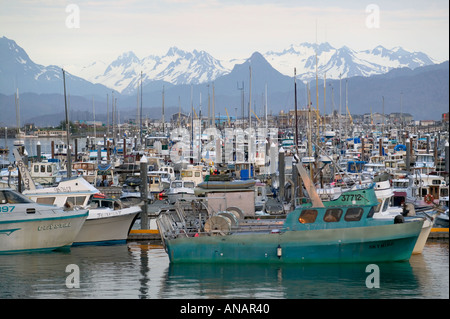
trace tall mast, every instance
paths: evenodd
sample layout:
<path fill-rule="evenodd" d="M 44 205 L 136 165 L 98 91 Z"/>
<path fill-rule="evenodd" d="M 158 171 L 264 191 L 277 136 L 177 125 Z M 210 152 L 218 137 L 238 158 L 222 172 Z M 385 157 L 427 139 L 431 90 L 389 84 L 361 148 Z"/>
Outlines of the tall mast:
<path fill-rule="evenodd" d="M 339 121 L 339 135 L 341 138 L 342 134 L 341 120 L 342 108 L 341 92 L 342 86 L 341 79 L 342 74 L 340 73 L 339 77 L 340 81 L 339 92 L 339 117 L 338 115 Z"/>
<path fill-rule="evenodd" d="M 212 127 L 215 127 L 215 90 L 214 81 L 212 84 L 212 92 L 213 96 L 212 101 Z"/>
<path fill-rule="evenodd" d="M 312 130 L 311 111 L 311 99 L 310 95 L 309 82 L 308 84 L 308 130 L 308 154 L 309 160 L 308 158 L 309 163 L 309 167 L 310 171 L 311 181 L 313 180 L 313 175 L 312 164 L 310 160 L 310 158 L 312 155 Z"/>
<path fill-rule="evenodd" d="M 106 105 L 107 109 L 107 125 L 106 136 L 110 135 L 109 134 L 109 94 L 107 94 L 107 101 Z"/>
<path fill-rule="evenodd" d="M 267 130 L 268 126 L 268 122 L 267 118 L 268 114 L 267 115 L 268 111 L 267 113 L 268 104 L 267 89 L 267 82 L 265 85 L 265 127 Z"/>
<path fill-rule="evenodd" d="M 250 130 L 252 126 L 251 109 L 251 100 L 252 82 L 252 73 L 251 64 L 249 67 L 249 126 Z"/>
<path fill-rule="evenodd" d="M 143 98 L 142 93 L 143 95 L 142 84 L 143 86 L 142 79 L 142 72 L 141 70 L 140 79 L 140 102 L 139 121 L 139 133 L 140 143 L 141 147 L 143 145 L 142 134 L 142 114 L 143 102 Z M 138 87 L 138 102 L 139 100 L 139 85 Z M 139 108 L 139 105 L 138 106 Z"/>
<path fill-rule="evenodd" d="M 64 93 L 65 109 L 66 130 L 67 144 L 67 178 L 71 178 L 72 176 L 71 158 L 70 143 L 70 135 L 69 126 L 68 111 L 66 93 L 65 76 L 65 72 L 62 68 L 63 76 Z"/>
<path fill-rule="evenodd" d="M 96 130 L 95 115 L 95 111 L 94 96 L 92 98 L 93 115 L 93 119 L 94 133 L 94 140 L 95 142 L 96 134 Z"/>
<path fill-rule="evenodd" d="M 335 111 L 334 113 L 334 88 L 333 86 L 331 87 L 332 93 L 332 115 L 331 119 L 332 123 L 332 128 L 333 132 L 335 130 L 334 115 Z"/>
<path fill-rule="evenodd" d="M 324 101 L 324 105 L 323 122 L 323 130 L 325 130 L 326 118 L 326 73 L 324 73 L 324 98 L 323 96 Z"/>
<path fill-rule="evenodd" d="M 164 104 L 165 100 L 164 102 L 165 95 L 164 97 L 165 93 L 165 87 L 163 84 L 162 97 L 162 122 L 163 130 L 163 134 L 165 134 L 165 111 L 164 107 L 166 106 Z"/>
<path fill-rule="evenodd" d="M 20 109 L 19 94 L 19 90 L 17 87 L 17 90 L 15 94 L 15 98 L 16 114 L 16 124 L 18 129 L 18 133 L 20 133 Z"/>
<path fill-rule="evenodd" d="M 296 68 L 294 68 L 294 90 L 295 106 L 294 104 L 295 110 L 295 148 L 297 156 L 299 155 L 298 152 L 298 124 L 297 105 L 297 93 L 296 74 Z"/>

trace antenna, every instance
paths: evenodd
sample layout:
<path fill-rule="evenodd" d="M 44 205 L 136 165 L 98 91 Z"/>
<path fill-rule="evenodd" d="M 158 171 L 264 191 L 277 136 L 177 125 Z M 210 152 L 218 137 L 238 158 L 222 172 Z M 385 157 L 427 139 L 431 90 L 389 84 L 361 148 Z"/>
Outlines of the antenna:
<path fill-rule="evenodd" d="M 242 113 L 241 116 L 242 116 L 241 118 L 243 122 L 244 116 L 244 81 L 242 81 L 242 87 L 239 87 L 239 82 L 237 82 L 237 89 L 241 91 L 241 109 Z"/>

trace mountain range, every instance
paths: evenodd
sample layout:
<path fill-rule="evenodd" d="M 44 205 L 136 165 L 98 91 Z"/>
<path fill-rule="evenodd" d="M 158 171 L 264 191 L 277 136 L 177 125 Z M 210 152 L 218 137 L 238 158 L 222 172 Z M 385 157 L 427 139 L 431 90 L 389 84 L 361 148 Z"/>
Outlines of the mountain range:
<path fill-rule="evenodd" d="M 164 56 L 151 55 L 140 59 L 131 51 L 124 53 L 111 63 L 96 62 L 84 67 L 77 67 L 73 66 L 69 69 L 72 73 L 93 83 L 101 83 L 124 94 L 134 94 L 139 81 L 141 71 L 143 76 L 143 83 L 153 80 L 161 80 L 175 85 L 184 84 L 196 84 L 212 82 L 219 77 L 230 73 L 236 64 L 241 64 L 248 59 L 219 60 L 204 51 L 187 52 L 176 47 L 171 47 Z M 391 50 L 378 46 L 371 50 L 355 51 L 345 46 L 341 48 L 334 48 L 328 42 L 319 44 L 303 43 L 296 45 L 292 45 L 288 48 L 278 52 L 274 51 L 267 52 L 262 55 L 275 69 L 284 75 L 293 76 L 295 66 L 299 80 L 306 81 L 314 79 L 316 74 L 316 52 L 317 54 L 317 70 L 320 78 L 324 78 L 324 73 L 328 79 L 346 78 L 356 76 L 368 76 L 376 74 L 383 74 L 394 68 L 407 67 L 413 69 L 420 66 L 432 65 L 437 62 L 422 52 L 409 52 L 400 47 L 396 47 Z"/>
<path fill-rule="evenodd" d="M 276 114 L 281 110 L 293 109 L 294 99 L 294 87 L 293 68 L 297 70 L 297 87 L 299 108 L 306 105 L 306 81 L 310 82 L 314 105 L 315 101 L 316 51 L 318 75 L 321 79 L 326 74 L 327 93 L 326 104 L 327 114 L 332 108 L 332 101 L 336 108 L 347 98 L 351 113 L 381 112 L 381 97 L 385 96 L 385 109 L 391 112 L 400 111 L 400 98 L 402 94 L 404 111 L 412 114 L 417 119 L 440 119 L 441 113 L 448 111 L 448 62 L 439 63 L 421 52 L 409 52 L 399 47 L 389 50 L 379 46 L 371 50 L 357 52 L 347 47 L 336 49 L 327 43 L 317 44 L 302 43 L 277 52 L 272 51 L 261 54 L 255 51 L 250 58 L 219 61 L 204 51 L 187 52 L 172 46 L 164 56 L 153 55 L 140 59 L 132 52 L 126 52 L 110 63 L 94 62 L 84 68 L 66 67 L 66 83 L 72 114 L 92 119 L 93 99 L 98 120 L 106 111 L 107 94 L 111 109 L 112 90 L 123 119 L 136 117 L 136 89 L 140 82 L 142 73 L 143 115 L 160 119 L 163 88 L 165 97 L 166 119 L 169 115 L 166 110 L 172 109 L 177 112 L 179 106 L 186 113 L 190 112 L 192 104 L 197 112 L 208 112 L 208 105 L 215 105 L 216 114 L 241 115 L 241 91 L 245 97 L 244 107 L 248 112 L 250 66 L 252 75 L 252 109 L 260 116 L 263 111 L 266 87 L 268 94 L 267 99 L 269 112 Z M 15 125 L 14 94 L 19 87 L 22 122 L 33 122 L 37 125 L 53 125 L 64 111 L 62 72 L 59 66 L 44 66 L 34 63 L 24 50 L 14 41 L 2 36 L 0 40 L 0 122 Z M 323 78 L 319 83 L 319 105 L 323 105 Z M 348 89 L 348 97 L 344 97 L 346 85 Z M 339 87 L 343 88 L 339 98 Z M 435 112 L 430 113 L 430 106 Z"/>

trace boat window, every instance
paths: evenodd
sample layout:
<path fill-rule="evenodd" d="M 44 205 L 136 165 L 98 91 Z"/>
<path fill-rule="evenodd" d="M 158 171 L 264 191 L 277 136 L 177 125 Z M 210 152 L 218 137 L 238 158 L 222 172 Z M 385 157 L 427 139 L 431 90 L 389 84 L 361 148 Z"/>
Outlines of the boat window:
<path fill-rule="evenodd" d="M 52 172 L 52 167 L 53 166 L 49 165 L 47 167 L 47 172 L 50 173 Z"/>
<path fill-rule="evenodd" d="M 41 165 L 41 170 L 40 168 L 41 173 L 45 173 L 45 165 Z"/>
<path fill-rule="evenodd" d="M 72 196 L 67 198 L 67 202 L 70 202 L 75 205 L 83 205 L 86 198 L 86 196 Z"/>
<path fill-rule="evenodd" d="M 173 187 L 175 188 L 179 188 L 182 187 L 182 183 L 180 182 L 175 182 Z"/>
<path fill-rule="evenodd" d="M 389 204 L 389 200 L 387 199 L 386 199 L 383 205 L 382 211 L 385 212 L 388 208 Z"/>
<path fill-rule="evenodd" d="M 37 203 L 42 204 L 53 205 L 55 200 L 55 197 L 43 197 L 41 198 L 37 198 L 36 201 Z"/>
<path fill-rule="evenodd" d="M 39 165 L 34 165 L 34 172 L 37 173 L 39 172 Z"/>
<path fill-rule="evenodd" d="M 200 172 L 195 172 L 195 177 L 200 177 Z"/>
<path fill-rule="evenodd" d="M 361 218 L 363 213 L 363 209 L 359 207 L 351 207 L 353 208 L 348 208 L 346 214 L 344 218 L 347 221 L 359 221 Z"/>
<path fill-rule="evenodd" d="M 375 212 L 375 208 L 376 207 L 372 206 L 367 216 L 367 218 L 372 218 Z"/>
<path fill-rule="evenodd" d="M 186 188 L 194 188 L 195 187 L 194 182 L 185 182 L 184 185 Z"/>
<path fill-rule="evenodd" d="M 339 222 L 343 212 L 342 209 L 327 209 L 323 219 L 326 222 Z"/>
<path fill-rule="evenodd" d="M 316 219 L 318 213 L 316 210 L 308 209 L 302 211 L 299 218 L 299 222 L 303 224 L 310 223 L 314 223 Z"/>
<path fill-rule="evenodd" d="M 449 196 L 449 189 L 447 188 L 441 188 L 440 191 L 440 195 L 441 197 L 445 197 Z"/>
<path fill-rule="evenodd" d="M 0 192 L 0 204 L 10 204 L 29 203 L 34 203 L 30 199 L 19 193 L 14 192 L 9 190 L 5 190 L 5 191 Z"/>
<path fill-rule="evenodd" d="M 376 199 L 378 200 L 378 204 L 375 208 L 375 212 L 379 212 L 382 204 L 382 201 L 384 200 L 380 199 Z"/>

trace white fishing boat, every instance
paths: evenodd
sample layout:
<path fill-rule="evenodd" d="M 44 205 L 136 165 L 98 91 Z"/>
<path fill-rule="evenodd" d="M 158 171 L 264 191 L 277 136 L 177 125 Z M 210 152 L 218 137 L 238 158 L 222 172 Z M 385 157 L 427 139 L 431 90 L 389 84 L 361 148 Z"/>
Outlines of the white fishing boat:
<path fill-rule="evenodd" d="M 36 162 L 31 164 L 30 172 L 32 177 L 33 181 L 42 185 L 50 185 L 54 184 L 57 180 L 59 169 L 59 167 L 55 161 L 48 161 L 44 162 Z"/>
<path fill-rule="evenodd" d="M 186 200 L 190 200 L 195 198 L 194 189 L 196 184 L 192 181 L 176 180 L 171 182 L 170 187 L 167 191 L 168 201 L 172 204 L 181 199 Z"/>
<path fill-rule="evenodd" d="M 37 189 L 30 191 L 24 191 L 24 195 L 39 203 L 52 204 L 62 207 L 80 207 L 89 209 L 89 215 L 80 232 L 75 241 L 76 244 L 96 243 L 119 242 L 126 240 L 129 231 L 136 216 L 140 211 L 139 206 L 128 207 L 124 208 L 119 200 L 109 200 L 103 199 L 99 202 L 102 197 L 99 190 L 89 183 L 82 177 L 76 177 L 62 182 L 56 187 Z"/>
<path fill-rule="evenodd" d="M 197 185 L 203 182 L 204 181 L 204 177 L 206 174 L 206 167 L 202 165 L 187 165 L 189 166 L 185 169 L 181 170 L 181 179 L 185 181 L 192 181 Z"/>
<path fill-rule="evenodd" d="M 416 216 L 416 211 L 413 204 L 405 204 L 404 206 L 400 207 L 391 206 L 391 200 L 394 196 L 394 192 L 390 184 L 389 174 L 383 174 L 374 178 L 375 186 L 375 193 L 379 204 L 375 208 L 375 212 L 372 218 L 379 219 L 393 219 L 400 214 L 405 216 Z M 438 212 L 430 209 L 429 211 L 422 213 L 425 217 L 422 229 L 413 250 L 413 254 L 419 254 L 422 252 L 433 226 L 433 221 Z"/>
<path fill-rule="evenodd" d="M 130 230 L 137 216 L 141 211 L 140 207 L 138 206 L 125 207 L 119 199 L 109 199 L 101 195 L 95 195 L 90 204 L 89 215 L 83 227 L 74 241 L 74 245 L 91 244 L 110 244 L 121 243 L 126 241 Z"/>
<path fill-rule="evenodd" d="M 99 190 L 97 189 L 82 177 L 73 177 L 71 178 L 60 182 L 57 186 L 53 187 L 30 189 L 24 190 L 23 194 L 39 204 L 55 205 L 59 207 L 73 206 L 88 207 L 93 195 L 99 193 Z"/>
<path fill-rule="evenodd" d="M 21 194 L 11 189 L 2 189 L 0 192 L 0 253 L 5 253 L 53 250 L 70 247 L 81 229 L 88 215 L 88 210 L 70 210 L 66 211 L 55 206 L 43 205 L 37 204 Z"/>

